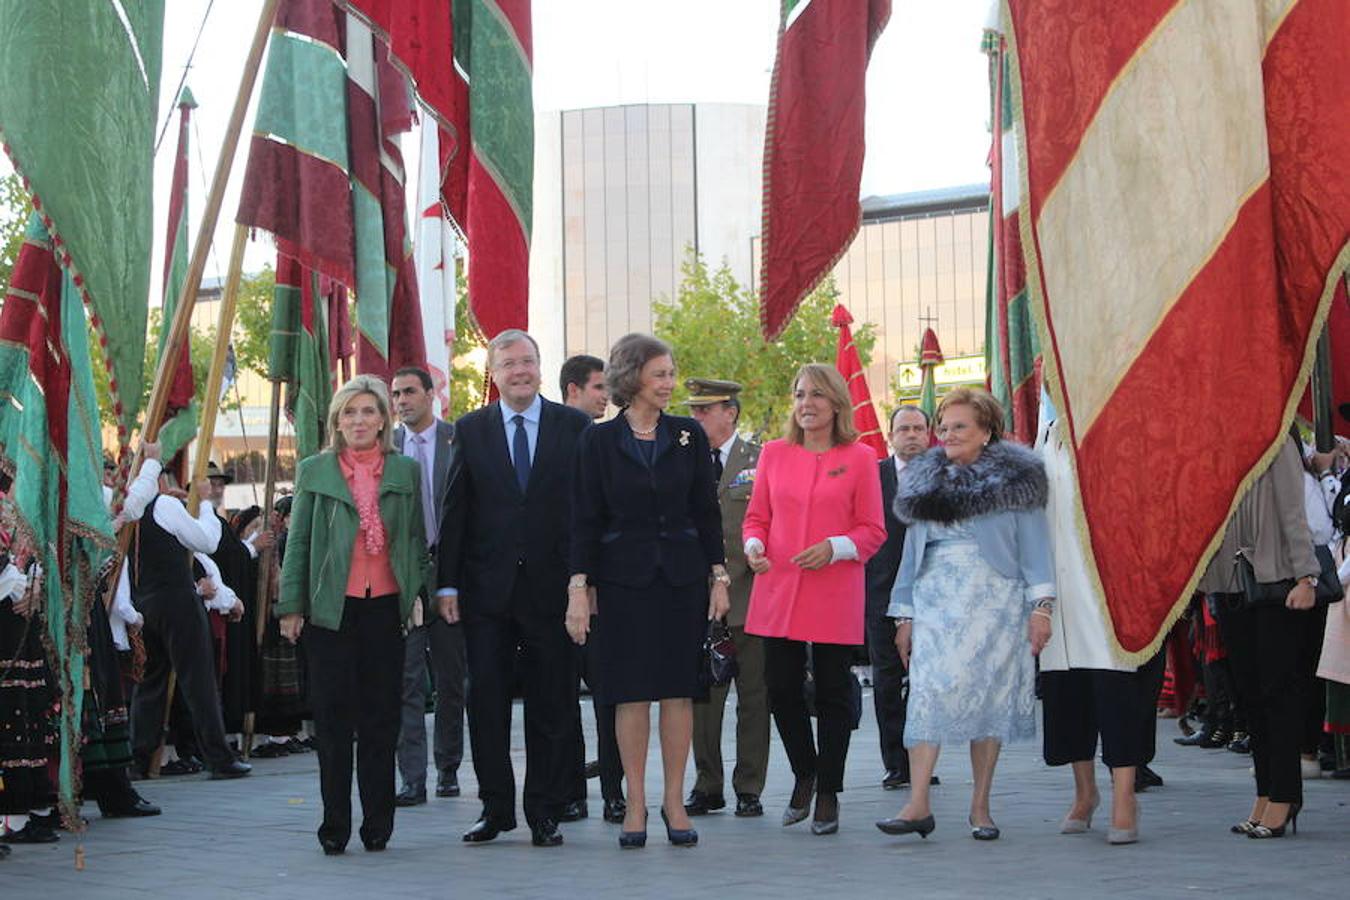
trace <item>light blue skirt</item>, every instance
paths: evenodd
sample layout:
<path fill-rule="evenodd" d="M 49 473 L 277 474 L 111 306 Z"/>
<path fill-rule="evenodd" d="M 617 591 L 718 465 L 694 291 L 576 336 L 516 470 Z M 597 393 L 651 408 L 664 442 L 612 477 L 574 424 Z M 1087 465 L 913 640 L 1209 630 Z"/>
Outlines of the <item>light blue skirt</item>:
<path fill-rule="evenodd" d="M 1027 609 L 1023 580 L 1002 576 L 984 561 L 974 540 L 947 540 L 928 544 L 914 587 L 914 617 L 905 746 L 921 743 L 941 744 L 997 737 L 1004 742 L 1027 741 L 1035 739 L 1034 661 L 1027 638 Z"/>

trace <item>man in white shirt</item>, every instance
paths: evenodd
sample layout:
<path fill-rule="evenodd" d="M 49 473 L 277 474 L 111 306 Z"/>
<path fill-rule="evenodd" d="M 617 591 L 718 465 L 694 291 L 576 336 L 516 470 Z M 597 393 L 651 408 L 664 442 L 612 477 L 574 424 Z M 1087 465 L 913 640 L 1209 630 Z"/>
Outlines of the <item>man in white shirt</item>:
<path fill-rule="evenodd" d="M 926 451 L 931 443 L 928 416 L 916 406 L 901 405 L 891 414 L 889 439 L 894 455 L 879 462 L 887 540 L 866 565 L 866 639 L 872 669 L 873 695 L 883 765 L 882 788 L 892 790 L 907 786 L 910 781 L 909 760 L 903 741 L 907 703 L 906 672 L 895 645 L 895 623 L 887 615 L 891 591 L 900 563 L 906 527 L 895 515 L 893 509 L 900 473 L 908 463 Z"/>
<path fill-rule="evenodd" d="M 167 687 L 170 672 L 176 673 L 180 692 L 190 712 L 198 744 L 215 779 L 247 776 L 252 767 L 238 761 L 228 747 L 213 661 L 213 645 L 206 610 L 194 591 L 193 564 L 188 552 L 208 555 L 216 550 L 221 538 L 221 525 L 210 499 L 202 499 L 197 517 L 192 517 L 180 499 L 181 491 L 157 494 L 140 510 L 129 501 L 121 516 L 137 520 L 137 533 L 128 552 L 126 571 L 133 604 L 142 619 L 147 658 L 145 675 L 134 691 L 131 707 L 133 752 L 141 772 L 148 771 L 151 757 L 158 748 L 166 710 Z M 204 481 L 198 491 L 203 498 L 209 496 L 210 485 Z M 142 467 L 159 468 L 159 461 L 147 459 Z"/>
<path fill-rule="evenodd" d="M 433 755 L 438 775 L 436 797 L 457 797 L 461 793 L 457 775 L 463 757 L 466 660 L 463 624 L 444 622 L 435 608 L 418 603 L 405 643 L 402 722 L 396 755 L 403 785 L 395 799 L 396 805 L 403 807 L 425 804 L 428 755 L 425 716 L 429 661 L 435 692 L 435 710 Z M 454 425 L 436 418 L 433 412 L 433 382 L 429 373 L 415 366 L 397 370 L 391 382 L 391 400 L 401 421 L 394 433 L 394 448 L 418 462 L 421 469 L 422 506 L 429 551 L 434 562 L 444 502 L 454 467 Z"/>

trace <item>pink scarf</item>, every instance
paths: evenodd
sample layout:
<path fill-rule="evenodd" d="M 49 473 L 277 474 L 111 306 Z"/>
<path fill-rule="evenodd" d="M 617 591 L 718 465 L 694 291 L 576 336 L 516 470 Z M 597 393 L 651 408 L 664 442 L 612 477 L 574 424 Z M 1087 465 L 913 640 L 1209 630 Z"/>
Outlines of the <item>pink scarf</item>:
<path fill-rule="evenodd" d="M 384 452 L 377 446 L 366 450 L 358 450 L 348 447 L 342 450 L 339 456 L 340 468 L 352 493 L 359 516 L 362 535 L 366 551 L 372 555 L 383 554 L 386 538 L 378 504 L 379 485 L 384 467 Z"/>

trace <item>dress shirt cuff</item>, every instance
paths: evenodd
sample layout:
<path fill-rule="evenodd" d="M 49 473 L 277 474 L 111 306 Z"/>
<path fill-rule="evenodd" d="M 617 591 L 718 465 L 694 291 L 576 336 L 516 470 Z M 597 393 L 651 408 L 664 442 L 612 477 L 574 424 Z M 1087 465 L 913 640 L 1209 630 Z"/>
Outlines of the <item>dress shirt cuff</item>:
<path fill-rule="evenodd" d="M 746 555 L 749 556 L 757 554 L 763 554 L 765 549 L 763 544 L 759 538 L 752 537 L 746 540 L 743 548 Z"/>
<path fill-rule="evenodd" d="M 886 613 L 887 617 L 892 619 L 901 618 L 913 619 L 915 612 L 912 590 L 899 590 L 893 595 Z"/>
<path fill-rule="evenodd" d="M 457 589 L 452 587 L 442 587 L 436 591 L 435 595 L 437 599 L 449 597 L 457 597 L 458 593 Z"/>
<path fill-rule="evenodd" d="M 1034 606 L 1037 601 L 1042 598 L 1056 598 L 1055 585 L 1052 583 L 1042 583 L 1029 586 L 1026 590 L 1026 598 L 1028 603 Z"/>
<path fill-rule="evenodd" d="M 832 536 L 828 538 L 832 551 L 831 563 L 858 559 L 857 547 L 849 536 Z"/>
<path fill-rule="evenodd" d="M 259 552 L 254 545 L 257 535 L 256 533 L 245 540 L 241 541 L 248 551 L 251 559 L 257 559 L 259 555 Z"/>

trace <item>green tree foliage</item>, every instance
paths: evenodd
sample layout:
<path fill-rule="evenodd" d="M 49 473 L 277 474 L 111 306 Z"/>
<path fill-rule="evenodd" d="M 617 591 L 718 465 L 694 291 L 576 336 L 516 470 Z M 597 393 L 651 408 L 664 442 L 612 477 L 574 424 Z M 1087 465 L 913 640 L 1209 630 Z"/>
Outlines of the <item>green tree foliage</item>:
<path fill-rule="evenodd" d="M 272 323 L 273 296 L 275 285 L 275 271 L 269 263 L 258 274 L 242 276 L 236 308 L 236 318 L 233 334 L 237 366 L 240 371 L 249 371 L 266 378 L 269 373 L 269 346 Z"/>
<path fill-rule="evenodd" d="M 24 189 L 18 173 L 12 172 L 0 180 L 0 296 L 7 290 L 13 267 L 20 251 L 28 219 L 32 209 L 31 201 Z"/>
<path fill-rule="evenodd" d="M 673 407 L 678 410 L 687 394 L 682 381 L 689 376 L 730 379 L 743 384 L 741 430 L 768 439 L 779 435 L 790 409 L 791 380 L 801 365 L 811 362 L 834 363 L 838 331 L 829 322 L 840 293 L 830 277 L 803 302 L 791 323 L 777 342 L 765 344 L 760 331 L 758 300 L 752 291 L 738 283 L 726 265 L 711 273 L 702 258 L 690 251 L 682 267 L 683 280 L 673 301 L 658 301 L 653 304 L 655 334 L 674 346 L 680 378 Z M 852 333 L 864 365 L 868 363 L 876 339 L 875 328 L 871 323 L 855 323 Z"/>
<path fill-rule="evenodd" d="M 479 407 L 483 403 L 486 374 L 480 361 L 484 360 L 486 342 L 473 322 L 470 314 L 466 277 L 461 269 L 456 280 L 455 337 L 449 387 L 451 408 L 448 420 L 453 421 L 462 415 Z"/>
<path fill-rule="evenodd" d="M 204 403 L 203 395 L 215 345 L 215 328 L 190 330 L 190 350 L 192 362 L 195 398 L 200 408 Z M 112 405 L 109 378 L 100 344 L 91 332 L 90 349 L 100 420 L 103 425 L 115 426 L 117 422 Z M 158 346 L 162 315 L 161 308 L 151 308 L 149 312 L 149 327 L 143 373 L 143 386 L 141 396 L 141 406 L 146 407 L 158 364 Z M 237 404 L 231 396 L 222 405 L 221 409 L 236 409 Z"/>

